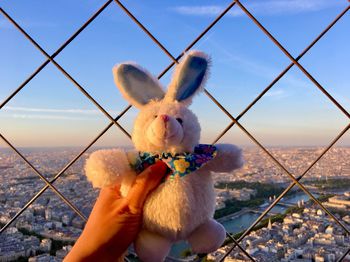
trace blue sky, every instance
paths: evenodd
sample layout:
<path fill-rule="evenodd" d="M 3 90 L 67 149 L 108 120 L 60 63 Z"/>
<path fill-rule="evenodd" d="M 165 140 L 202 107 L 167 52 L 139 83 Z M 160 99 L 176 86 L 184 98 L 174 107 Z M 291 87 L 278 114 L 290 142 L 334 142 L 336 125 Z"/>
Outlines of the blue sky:
<path fill-rule="evenodd" d="M 53 65 L 49 64 L 13 99 L 0 112 L 0 132 L 17 146 L 79 146 L 88 144 L 109 122 L 107 118 Z M 56 57 L 56 61 L 68 72 L 114 117 L 127 105 L 114 85 L 111 70 L 113 65 L 125 61 L 136 61 L 157 76 L 171 61 L 116 4 L 112 3 L 102 14 Z M 238 115 L 291 61 L 235 6 L 194 48 L 207 52 L 212 58 L 212 68 L 207 88 L 228 110 L 234 116 Z M 239 121 L 266 146 L 306 146 L 327 144 L 349 123 L 349 119 L 326 98 L 298 68 L 294 67 Z M 241 1 L 286 48 L 295 57 L 348 5 L 348 1 L 303 0 L 257 0 L 253 1 Z M 159 40 L 175 57 L 228 5 L 230 1 L 192 1 L 129 1 L 122 2 Z M 36 0 L 32 1 L 3 1 L 1 5 L 50 55 L 105 2 L 98 0 L 52 1 Z M 349 12 L 299 61 L 349 112 L 350 108 L 349 68 L 350 54 L 348 49 L 350 16 Z M 0 102 L 9 96 L 46 58 L 4 18 L 0 16 Z M 191 107 L 198 116 L 202 126 L 202 141 L 209 143 L 230 123 L 230 119 L 215 106 L 203 93 L 197 97 Z M 128 139 L 113 126 L 97 145 L 130 145 Z M 251 146 L 250 140 L 235 126 L 221 141 Z M 120 123 L 131 132 L 133 120 L 137 113 L 137 109 L 131 109 Z M 170 82 L 172 70 L 160 80 L 165 86 Z M 338 145 L 350 145 L 350 135 L 346 134 Z"/>

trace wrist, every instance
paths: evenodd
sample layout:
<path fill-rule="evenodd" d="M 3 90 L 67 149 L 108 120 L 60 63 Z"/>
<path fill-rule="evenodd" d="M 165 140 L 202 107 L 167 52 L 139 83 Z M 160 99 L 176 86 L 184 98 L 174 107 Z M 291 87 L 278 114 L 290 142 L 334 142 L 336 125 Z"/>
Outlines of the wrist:
<path fill-rule="evenodd" d="M 118 261 L 123 261 L 122 256 L 120 256 L 108 248 L 99 246 L 100 247 L 94 247 L 92 241 L 87 238 L 83 232 L 67 256 L 65 257 L 64 262 L 92 262 L 99 261 L 103 262 Z"/>

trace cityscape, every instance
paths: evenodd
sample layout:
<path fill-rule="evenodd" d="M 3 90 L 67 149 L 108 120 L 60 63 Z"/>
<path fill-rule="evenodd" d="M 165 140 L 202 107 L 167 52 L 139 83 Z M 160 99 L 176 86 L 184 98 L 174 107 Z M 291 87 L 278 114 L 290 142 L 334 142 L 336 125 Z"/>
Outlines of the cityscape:
<path fill-rule="evenodd" d="M 327 214 L 295 185 L 249 234 L 243 238 L 240 244 L 256 261 L 337 261 L 350 247 L 350 238 L 339 224 Z M 62 261 L 82 231 L 85 222 L 50 189 L 46 189 L 0 236 L 0 261 Z M 226 230 L 237 239 L 282 192 L 292 181 L 290 177 L 257 148 L 248 147 L 243 149 L 245 160 L 245 166 L 231 174 L 213 174 L 217 193 L 215 218 L 225 226 Z M 335 147 L 330 150 L 300 181 L 332 212 L 345 228 L 350 229 L 350 151 L 350 147 Z M 4 226 L 46 185 L 20 157 L 9 149 L 1 149 L 0 160 L 0 225 Z M 86 159 L 93 150 L 86 153 L 60 176 L 54 184 L 58 190 L 78 208 L 85 216 L 89 215 L 98 193 L 85 178 L 83 168 Z M 24 148 L 20 151 L 49 181 L 79 153 L 79 148 Z M 275 147 L 268 150 L 295 176 L 300 176 L 324 149 L 320 147 Z M 180 243 L 172 249 L 168 261 L 194 261 L 196 257 L 185 243 Z M 206 261 L 219 261 L 233 246 L 228 239 L 226 245 L 206 257 Z M 236 247 L 225 259 L 225 261 L 251 261 Z M 130 260 L 137 261 L 131 250 Z M 343 261 L 350 261 L 349 253 Z"/>
<path fill-rule="evenodd" d="M 165 262 L 257 261 L 262 262 L 350 262 L 350 203 L 350 148 L 349 123 L 350 97 L 348 65 L 350 59 L 349 44 L 349 1 L 302 0 L 198 1 L 46 1 L 33 1 L 2 1 L 0 9 L 0 68 L 0 124 L 0 262 L 14 261 L 51 262 L 63 261 L 83 231 L 85 223 L 100 192 L 87 181 L 84 171 L 84 163 L 91 153 L 98 149 L 132 145 L 122 133 L 130 133 L 137 110 L 128 103 L 116 87 L 111 70 L 117 64 L 132 61 L 146 69 L 159 80 L 164 88 L 169 84 L 175 66 L 187 52 L 193 49 L 200 50 L 210 57 L 210 77 L 206 77 L 204 92 L 198 95 L 190 106 L 202 125 L 201 142 L 213 141 L 224 126 L 228 128 L 218 137 L 226 142 L 236 141 L 243 146 L 245 165 L 232 173 L 213 173 L 216 196 L 215 219 L 224 226 L 228 234 L 223 245 L 215 251 L 208 254 L 194 254 L 186 241 L 174 243 Z M 333 142 L 337 141 L 325 155 L 318 159 L 325 149 L 324 143 L 332 139 L 345 127 Z M 7 145 L 9 138 L 37 172 Z M 46 178 L 75 207 L 68 205 L 60 195 L 47 185 L 40 175 Z M 126 255 L 126 261 L 140 262 L 131 245 Z M 93 146 L 74 161 L 88 141 L 92 141 Z M 276 161 L 258 147 L 261 141 Z M 112 118 L 119 128 L 112 130 Z M 301 183 L 300 188 L 293 180 Z"/>

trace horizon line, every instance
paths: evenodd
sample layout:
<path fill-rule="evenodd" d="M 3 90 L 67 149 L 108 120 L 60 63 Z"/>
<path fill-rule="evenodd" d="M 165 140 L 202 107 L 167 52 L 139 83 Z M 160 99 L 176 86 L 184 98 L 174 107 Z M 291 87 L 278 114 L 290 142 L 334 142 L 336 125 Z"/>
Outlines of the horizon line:
<path fill-rule="evenodd" d="M 328 145 L 264 145 L 264 147 L 275 148 L 316 148 L 325 147 Z M 83 145 L 79 146 L 68 145 L 66 146 L 16 146 L 16 148 L 31 149 L 40 149 L 65 148 L 84 148 L 84 146 Z M 129 145 L 122 145 L 118 146 L 92 146 L 88 149 L 93 148 L 119 148 L 117 147 L 126 148 L 134 148 L 133 146 Z M 350 147 L 350 144 L 345 144 L 343 145 L 335 145 L 330 148 L 335 148 Z M 252 148 L 256 147 L 260 149 L 260 147 L 253 145 L 238 145 L 238 146 L 246 148 Z M 0 149 L 11 149 L 10 147 L 2 146 L 0 146 Z"/>

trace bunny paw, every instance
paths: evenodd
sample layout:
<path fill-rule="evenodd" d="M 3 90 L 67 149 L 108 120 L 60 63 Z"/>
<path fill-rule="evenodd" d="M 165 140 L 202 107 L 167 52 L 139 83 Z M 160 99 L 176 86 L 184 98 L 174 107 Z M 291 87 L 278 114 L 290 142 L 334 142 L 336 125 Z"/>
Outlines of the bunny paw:
<path fill-rule="evenodd" d="M 120 149 L 112 149 L 110 150 L 100 150 L 93 153 L 90 156 L 87 160 L 85 166 L 85 172 L 88 179 L 94 185 L 92 186 L 100 188 L 109 186 L 121 182 L 123 178 L 135 172 L 131 168 L 125 151 Z"/>

